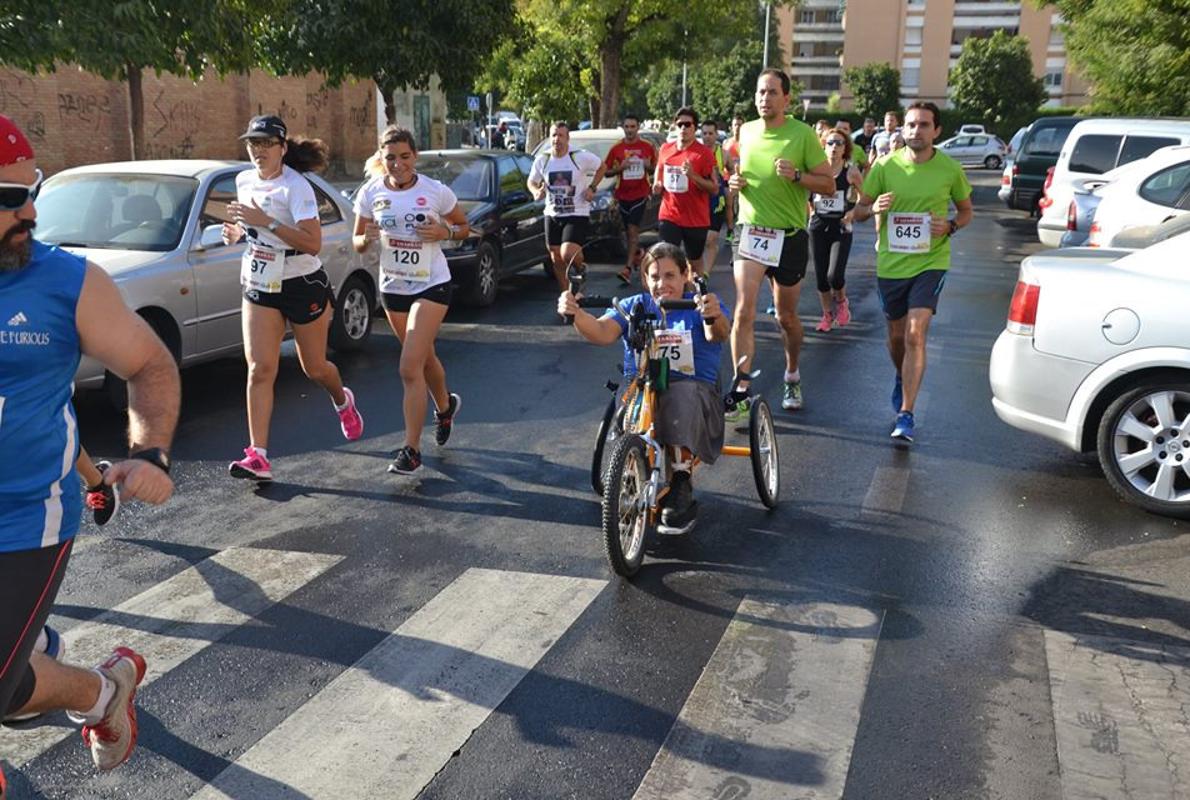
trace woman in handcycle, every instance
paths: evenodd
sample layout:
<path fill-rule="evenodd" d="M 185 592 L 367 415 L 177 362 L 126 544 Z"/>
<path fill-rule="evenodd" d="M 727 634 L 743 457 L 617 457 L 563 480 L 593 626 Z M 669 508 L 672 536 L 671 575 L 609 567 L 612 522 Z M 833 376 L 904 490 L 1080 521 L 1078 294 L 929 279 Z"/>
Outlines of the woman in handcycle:
<path fill-rule="evenodd" d="M 573 320 L 574 328 L 589 342 L 606 346 L 621 338 L 629 351 L 629 315 L 643 303 L 645 310 L 665 319 L 665 331 L 656 331 L 655 342 L 669 360 L 668 389 L 659 393 L 655 427 L 657 442 L 670 448 L 672 471 L 669 492 L 662 498 L 661 523 L 674 533 L 690 531 L 697 517 L 697 505 L 692 496 L 691 475 L 694 458 L 712 464 L 721 453 L 724 441 L 724 425 L 719 371 L 722 343 L 729 339 L 730 319 L 726 306 L 712 293 L 697 295 L 690 289 L 691 271 L 684 253 L 675 245 L 660 242 L 648 250 L 641 263 L 641 275 L 647 291 L 624 300 L 598 318 L 580 307 L 577 296 L 568 290 L 558 298 L 558 312 Z M 671 310 L 662 315 L 657 303 L 663 300 L 694 299 L 697 310 Z M 630 357 L 625 359 L 626 365 L 635 361 Z"/>

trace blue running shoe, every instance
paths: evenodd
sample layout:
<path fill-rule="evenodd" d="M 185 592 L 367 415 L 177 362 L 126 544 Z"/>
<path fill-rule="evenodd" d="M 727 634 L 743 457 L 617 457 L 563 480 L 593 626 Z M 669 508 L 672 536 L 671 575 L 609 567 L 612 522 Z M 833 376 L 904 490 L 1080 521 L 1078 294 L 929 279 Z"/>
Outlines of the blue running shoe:
<path fill-rule="evenodd" d="M 902 377 L 898 374 L 895 379 L 894 387 L 891 396 L 891 403 L 895 414 L 900 414 L 903 401 L 903 390 Z"/>
<path fill-rule="evenodd" d="M 914 442 L 914 417 L 913 413 L 908 411 L 899 413 L 896 419 L 895 425 L 891 433 L 891 438 L 898 439 L 908 442 Z"/>

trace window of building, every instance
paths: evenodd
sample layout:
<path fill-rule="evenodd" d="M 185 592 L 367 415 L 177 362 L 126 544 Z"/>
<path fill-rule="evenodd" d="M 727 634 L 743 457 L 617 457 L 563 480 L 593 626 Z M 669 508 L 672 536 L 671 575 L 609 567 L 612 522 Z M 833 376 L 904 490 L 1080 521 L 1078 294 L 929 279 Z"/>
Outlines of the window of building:
<path fill-rule="evenodd" d="M 1064 32 L 1058 23 L 1051 27 L 1049 42 L 1048 45 L 1050 49 L 1054 49 L 1064 47 Z"/>
<path fill-rule="evenodd" d="M 1064 70 L 1061 69 L 1049 70 L 1044 76 L 1043 81 L 1045 87 L 1052 89 L 1061 89 L 1064 77 Z"/>
<path fill-rule="evenodd" d="M 842 21 L 843 13 L 841 9 L 834 9 L 827 12 L 826 17 L 826 21 L 830 23 L 839 23 Z"/>
<path fill-rule="evenodd" d="M 920 67 L 913 67 L 911 68 L 903 68 L 901 71 L 901 85 L 906 88 L 919 86 L 920 80 Z"/>
<path fill-rule="evenodd" d="M 905 35 L 905 46 L 915 46 L 920 47 L 922 44 L 922 28 L 918 27 L 907 27 Z"/>
<path fill-rule="evenodd" d="M 800 17 L 801 24 L 811 24 L 815 23 L 815 12 L 812 10 L 802 10 Z"/>

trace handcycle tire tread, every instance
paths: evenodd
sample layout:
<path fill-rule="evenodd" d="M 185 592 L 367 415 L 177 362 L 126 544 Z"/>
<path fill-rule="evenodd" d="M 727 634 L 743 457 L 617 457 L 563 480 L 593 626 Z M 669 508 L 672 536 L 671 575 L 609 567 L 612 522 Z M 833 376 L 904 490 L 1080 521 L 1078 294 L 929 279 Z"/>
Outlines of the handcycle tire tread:
<path fill-rule="evenodd" d="M 603 481 L 605 490 L 601 507 L 601 526 L 607 558 L 613 572 L 624 577 L 633 577 L 643 563 L 644 539 L 648 532 L 646 520 L 639 547 L 634 558 L 624 553 L 620 540 L 619 521 L 620 487 L 630 452 L 635 450 L 640 464 L 646 466 L 640 477 L 647 482 L 647 452 L 644 440 L 637 434 L 626 434 L 615 441 Z"/>
<path fill-rule="evenodd" d="M 772 509 L 777 506 L 780 492 L 779 455 L 776 435 L 770 407 L 763 397 L 758 395 L 753 398 L 749 416 L 748 430 L 749 434 L 750 461 L 759 499 L 766 508 Z M 764 475 L 764 457 L 760 450 L 761 432 L 767 426 L 774 474 L 774 485 L 771 492 Z"/>
<path fill-rule="evenodd" d="M 597 495 L 602 496 L 604 492 L 604 484 L 603 479 L 605 470 L 604 457 L 610 430 L 616 414 L 617 399 L 614 395 L 609 401 L 602 418 L 598 431 L 593 454 L 590 474 L 592 487 Z"/>

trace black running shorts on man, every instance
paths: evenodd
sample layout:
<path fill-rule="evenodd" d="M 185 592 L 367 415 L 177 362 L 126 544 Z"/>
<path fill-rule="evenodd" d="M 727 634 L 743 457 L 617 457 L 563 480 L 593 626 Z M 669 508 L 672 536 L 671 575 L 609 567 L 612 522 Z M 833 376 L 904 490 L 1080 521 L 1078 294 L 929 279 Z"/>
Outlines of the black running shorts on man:
<path fill-rule="evenodd" d="M 278 309 L 285 319 L 294 324 L 308 324 L 317 320 L 325 311 L 333 298 L 329 278 L 324 269 L 320 268 L 314 272 L 306 275 L 283 280 L 280 292 L 270 293 L 249 290 L 244 292 L 244 296 L 251 304 Z"/>
<path fill-rule="evenodd" d="M 546 215 L 545 224 L 547 242 L 550 247 L 559 247 L 564 243 L 572 243 L 582 246 L 589 237 L 590 225 L 589 217 L 583 216 L 563 216 L 553 217 Z"/>
<path fill-rule="evenodd" d="M 632 201 L 618 201 L 618 206 L 621 219 L 624 227 L 633 226 L 639 228 L 642 224 L 645 208 L 648 202 L 648 198 L 642 198 Z"/>
<path fill-rule="evenodd" d="M 668 220 L 659 220 L 658 233 L 660 240 L 681 247 L 689 260 L 697 260 L 702 258 L 705 249 L 707 234 L 707 228 L 699 227 L 686 227 L 680 226 Z"/>
<path fill-rule="evenodd" d="M 809 259 L 809 235 L 805 229 L 791 229 L 786 231 L 778 266 L 766 268 L 766 276 L 774 279 L 779 285 L 788 287 L 797 285 L 805 276 Z M 733 240 L 733 260 L 740 261 L 739 249 L 742 238 L 743 223 L 736 223 Z"/>
<path fill-rule="evenodd" d="M 58 591 L 72 548 L 73 538 L 58 545 L 39 549 L 3 553 L 0 559 L 0 626 L 0 717 L 14 712 L 27 703 L 33 693 L 36 682 L 29 660 L 39 634 L 45 624 Z"/>
<path fill-rule="evenodd" d="M 946 270 L 926 270 L 910 278 L 877 278 L 878 290 L 884 314 L 888 320 L 898 320 L 906 316 L 910 309 L 927 308 L 936 314 L 938 301 L 945 282 Z"/>
<path fill-rule="evenodd" d="M 420 300 L 437 303 L 449 307 L 453 294 L 452 284 L 448 281 L 428 288 L 421 292 L 413 294 L 404 294 L 382 293 L 382 304 L 386 310 L 396 313 L 409 313 L 414 303 Z"/>

